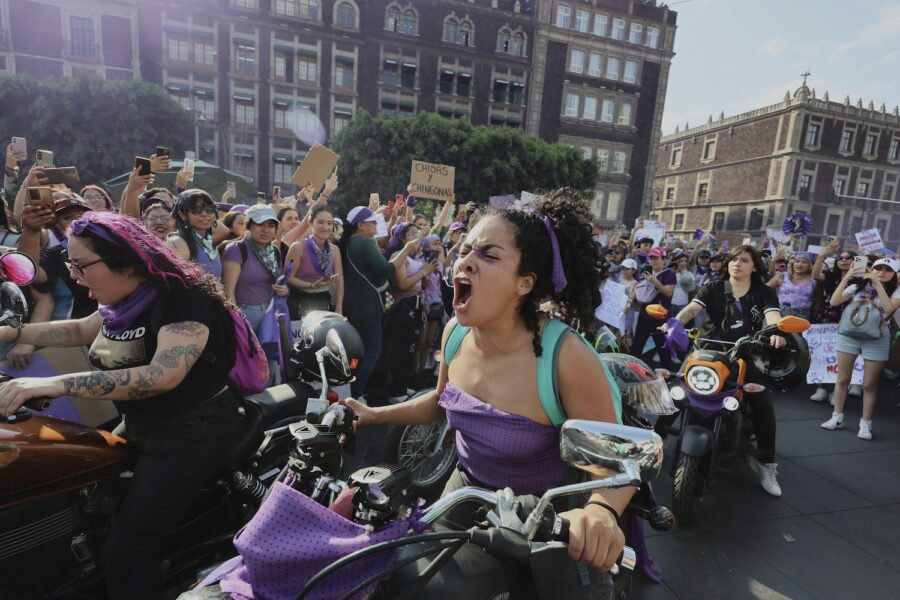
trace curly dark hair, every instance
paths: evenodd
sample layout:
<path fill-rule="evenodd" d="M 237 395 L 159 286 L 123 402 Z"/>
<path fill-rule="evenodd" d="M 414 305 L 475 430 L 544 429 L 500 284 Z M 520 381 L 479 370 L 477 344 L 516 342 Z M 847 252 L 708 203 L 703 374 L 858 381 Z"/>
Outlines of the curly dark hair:
<path fill-rule="evenodd" d="M 565 188 L 550 193 L 534 201 L 530 210 L 514 209 L 485 209 L 477 214 L 478 219 L 495 214 L 517 228 L 514 241 L 521 254 L 519 275 L 535 274 L 535 283 L 531 292 L 522 299 L 518 309 L 527 329 L 533 332 L 533 348 L 536 356 L 542 355 L 539 328 L 539 305 L 549 299 L 557 305 L 568 323 L 577 328 L 582 324 L 586 327 L 592 322 L 594 310 L 601 302 L 599 289 L 601 277 L 596 264 L 601 255 L 601 248 L 594 239 L 591 222 L 592 216 L 586 200 L 578 191 Z M 560 255 L 568 284 L 560 293 L 555 292 L 552 284 L 553 255 L 550 237 L 541 216 L 548 216 L 558 239 Z"/>

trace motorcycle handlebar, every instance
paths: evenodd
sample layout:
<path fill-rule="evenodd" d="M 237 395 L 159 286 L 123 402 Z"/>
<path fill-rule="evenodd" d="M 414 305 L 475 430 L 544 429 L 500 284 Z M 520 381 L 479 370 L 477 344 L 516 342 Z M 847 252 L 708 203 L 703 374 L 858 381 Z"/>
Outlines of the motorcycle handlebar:
<path fill-rule="evenodd" d="M 39 412 L 48 410 L 52 406 L 53 399 L 46 397 L 41 397 L 35 398 L 26 401 L 22 404 L 28 409 Z"/>

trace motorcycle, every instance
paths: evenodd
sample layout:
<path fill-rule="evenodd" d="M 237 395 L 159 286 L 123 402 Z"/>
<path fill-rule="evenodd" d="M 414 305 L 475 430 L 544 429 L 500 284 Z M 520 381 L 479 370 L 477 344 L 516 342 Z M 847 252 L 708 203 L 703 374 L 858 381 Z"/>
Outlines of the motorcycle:
<path fill-rule="evenodd" d="M 766 385 L 747 381 L 748 370 L 752 369 L 769 376 L 771 381 L 782 381 L 791 376 L 805 372 L 802 356 L 805 351 L 808 367 L 808 351 L 800 334 L 811 326 L 808 321 L 789 315 L 753 334 L 745 336 L 733 342 L 701 338 L 697 329 L 690 330 L 686 335 L 694 343 L 677 374 L 658 369 L 660 374 L 673 383 L 669 394 L 681 412 L 672 425 L 663 423 L 658 426 L 659 432 L 677 434 L 672 473 L 674 482 L 672 508 L 678 523 L 691 526 L 697 516 L 707 487 L 719 467 L 735 459 L 744 459 L 756 454 L 752 438 L 752 411 L 744 399 L 745 393 L 757 393 L 766 390 Z M 792 347 L 784 356 L 773 351 L 769 338 L 773 335 L 787 335 L 793 338 Z M 651 306 L 646 311 L 652 315 L 665 315 L 665 309 Z M 794 355 L 802 357 L 798 362 Z"/>
<path fill-rule="evenodd" d="M 127 441 L 107 431 L 35 414 L 50 407 L 52 398 L 31 400 L 0 425 L 0 543 L 0 600 L 44 598 L 98 597 L 102 576 L 98 563 L 98 555 L 130 480 L 136 459 Z M 253 515 L 288 458 L 292 437 L 289 427 L 303 419 L 309 409 L 314 410 L 337 398 L 330 386 L 349 382 L 361 356 L 346 350 L 362 347 L 358 335 L 344 318 L 333 313 L 313 314 L 304 339 L 293 347 L 290 359 L 303 375 L 301 380 L 279 385 L 243 399 L 242 411 L 248 425 L 246 435 L 231 449 L 224 471 L 207 483 L 189 514 L 163 545 L 163 574 L 168 588 L 178 588 L 193 580 L 197 566 L 233 554 L 232 537 Z M 0 286 L 0 325 L 23 320 L 27 313 L 21 290 L 7 281 Z M 310 385 L 318 379 L 319 390 Z"/>

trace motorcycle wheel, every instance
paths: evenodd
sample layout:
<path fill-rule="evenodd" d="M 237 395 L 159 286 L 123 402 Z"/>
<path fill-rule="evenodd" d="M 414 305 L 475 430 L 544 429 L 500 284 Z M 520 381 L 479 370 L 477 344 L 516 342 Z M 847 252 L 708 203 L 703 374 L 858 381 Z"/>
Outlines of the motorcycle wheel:
<path fill-rule="evenodd" d="M 445 437 L 442 447 L 438 452 L 431 454 L 431 450 L 436 442 L 444 425 L 443 421 L 437 423 L 407 426 L 390 426 L 385 435 L 384 457 L 385 461 L 408 467 L 412 473 L 411 489 L 418 495 L 427 499 L 435 497 L 442 491 L 456 464 L 455 436 L 451 433 Z"/>
<path fill-rule="evenodd" d="M 675 515 L 677 524 L 688 526 L 692 524 L 695 516 L 699 509 L 703 486 L 703 477 L 700 457 L 681 454 L 678 459 L 674 475 L 673 500 L 672 508 Z"/>

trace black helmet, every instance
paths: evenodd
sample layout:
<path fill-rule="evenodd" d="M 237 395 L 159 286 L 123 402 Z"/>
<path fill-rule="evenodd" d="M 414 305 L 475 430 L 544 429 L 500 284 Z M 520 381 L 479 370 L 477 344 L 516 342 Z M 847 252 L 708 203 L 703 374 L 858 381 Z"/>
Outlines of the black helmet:
<path fill-rule="evenodd" d="M 672 414 L 677 411 L 670 396 L 668 386 L 664 378 L 658 374 L 643 361 L 628 354 L 614 353 L 604 353 L 599 356 L 614 380 L 610 383 L 620 390 L 622 402 L 622 419 L 624 424 L 644 428 L 651 428 L 660 415 Z"/>
<path fill-rule="evenodd" d="M 809 351 L 806 341 L 801 334 L 782 334 L 788 343 L 782 348 L 778 349 L 768 346 L 751 351 L 750 360 L 755 368 L 768 377 L 767 387 L 774 390 L 783 391 L 790 391 L 805 383 L 810 361 Z"/>
<path fill-rule="evenodd" d="M 300 328 L 300 339 L 291 350 L 290 364 L 299 370 L 301 378 L 313 380 L 321 380 L 320 369 L 317 356 L 317 352 L 323 349 L 323 363 L 327 380 L 330 385 L 342 385 L 351 381 L 353 377 L 352 372 L 356 370 L 364 357 L 363 344 L 359 334 L 346 318 L 336 313 L 325 311 L 312 311 L 303 318 Z"/>

